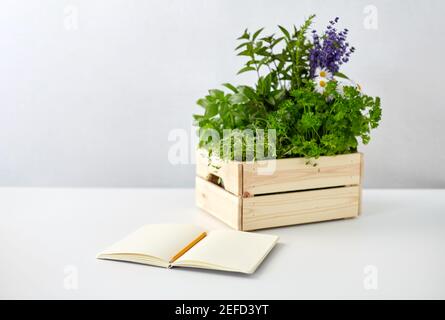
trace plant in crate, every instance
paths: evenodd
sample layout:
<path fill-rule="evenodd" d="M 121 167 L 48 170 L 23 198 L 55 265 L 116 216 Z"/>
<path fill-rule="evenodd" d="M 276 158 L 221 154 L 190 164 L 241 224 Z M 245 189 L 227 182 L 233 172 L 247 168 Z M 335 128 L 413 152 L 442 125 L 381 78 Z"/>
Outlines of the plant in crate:
<path fill-rule="evenodd" d="M 237 228 L 246 229 L 249 213 L 258 218 L 260 202 L 268 200 L 260 195 L 307 190 L 306 196 L 314 196 L 313 205 L 318 213 L 314 215 L 306 209 L 289 210 L 293 206 L 288 204 L 286 213 L 278 207 L 260 222 L 250 221 L 249 229 L 354 216 L 358 214 L 360 202 L 359 192 L 361 181 L 362 155 L 357 150 L 359 142 L 366 144 L 370 141 L 370 130 L 378 126 L 381 117 L 380 98 L 365 95 L 359 85 L 339 70 L 348 61 L 356 49 L 348 43 L 348 29 L 338 30 L 338 17 L 331 21 L 321 35 L 315 30 L 309 31 L 315 15 L 309 17 L 301 27 L 289 30 L 279 25 L 277 34 L 264 35 L 263 28 L 251 33 L 247 30 L 237 39 L 241 42 L 236 49 L 239 56 L 246 57 L 246 62 L 238 73 L 255 72 L 257 79 L 254 86 L 225 84 L 226 91 L 215 89 L 209 90 L 209 94 L 196 102 L 205 109 L 203 114 L 194 115 L 195 122 L 200 129 L 199 148 L 206 151 L 211 160 L 211 168 L 201 168 L 198 161 L 197 176 L 205 180 L 217 177 L 221 185 L 231 194 L 238 197 Z M 347 207 L 344 203 L 330 210 L 316 204 L 320 197 L 312 191 L 335 187 L 342 188 L 358 185 L 357 196 L 352 207 L 341 214 L 341 205 Z M 266 177 L 259 177 L 257 165 L 271 158 L 278 159 L 274 173 Z M 198 205 L 218 216 L 213 207 L 215 201 L 222 201 L 218 195 L 213 202 L 204 204 L 198 200 Z M 198 187 L 202 181 L 197 180 L 197 195 L 211 191 L 200 191 Z M 307 165 L 308 159 L 316 159 L 310 162 L 319 168 L 311 168 Z M 241 166 L 239 171 L 231 169 L 237 166 Z M 256 205 L 249 207 L 249 201 Z M 322 209 L 329 213 L 323 215 Z M 340 198 L 334 194 L 333 199 Z"/>

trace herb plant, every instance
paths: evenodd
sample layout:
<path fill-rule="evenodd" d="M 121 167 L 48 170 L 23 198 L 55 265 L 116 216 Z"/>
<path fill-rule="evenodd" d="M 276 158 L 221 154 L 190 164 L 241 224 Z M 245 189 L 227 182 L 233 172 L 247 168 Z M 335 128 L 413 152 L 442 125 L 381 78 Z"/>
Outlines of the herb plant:
<path fill-rule="evenodd" d="M 234 153 L 221 150 L 233 144 L 233 138 L 238 138 L 244 151 L 249 148 L 247 132 L 252 132 L 257 139 L 260 131 L 274 129 L 276 133 L 272 156 L 277 158 L 296 157 L 315 157 L 356 152 L 360 139 L 363 144 L 370 142 L 370 130 L 377 127 L 381 118 L 380 98 L 368 96 L 361 92 L 361 87 L 339 71 L 341 66 L 348 61 L 355 48 L 350 46 L 347 41 L 348 29 L 337 30 L 338 17 L 330 21 L 325 31 L 319 35 L 315 30 L 308 32 L 315 16 L 311 15 L 299 29 L 294 25 L 290 30 L 278 25 L 279 34 L 263 35 L 263 28 L 250 33 L 247 29 L 238 39 L 241 43 L 236 47 L 238 56 L 246 57 L 246 62 L 238 73 L 255 72 L 258 78 L 254 86 L 242 85 L 237 86 L 227 83 L 223 84 L 226 90 L 213 89 L 204 97 L 198 100 L 197 104 L 204 108 L 204 114 L 194 115 L 195 123 L 200 129 L 199 147 L 209 150 L 209 154 L 216 153 L 226 159 L 234 159 Z M 205 133 L 206 129 L 211 129 L 224 139 L 222 143 L 214 144 Z M 230 135 L 224 135 L 226 129 L 232 130 Z M 266 148 L 273 148 L 266 142 Z"/>

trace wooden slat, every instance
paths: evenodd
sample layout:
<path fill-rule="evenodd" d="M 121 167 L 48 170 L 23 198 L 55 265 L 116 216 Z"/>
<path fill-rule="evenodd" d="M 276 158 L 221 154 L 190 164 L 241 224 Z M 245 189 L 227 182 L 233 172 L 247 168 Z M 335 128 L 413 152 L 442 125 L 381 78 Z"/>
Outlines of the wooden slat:
<path fill-rule="evenodd" d="M 209 175 L 213 175 L 222 179 L 224 184 L 224 189 L 236 195 L 242 195 L 242 171 L 243 167 L 241 162 L 231 161 L 227 161 L 212 159 L 211 165 L 209 165 L 209 160 L 206 154 L 202 151 L 198 150 L 196 154 L 196 175 L 208 181 L 210 177 Z"/>
<path fill-rule="evenodd" d="M 233 228 L 239 230 L 242 228 L 241 213 L 242 198 L 239 196 L 233 195 L 217 185 L 214 184 L 199 177 L 196 177 L 196 202 L 197 206 L 211 214 Z"/>
<path fill-rule="evenodd" d="M 360 192 L 359 196 L 360 196 L 359 200 L 359 204 L 358 215 L 360 215 L 362 211 L 362 203 L 363 187 L 364 169 L 364 157 L 363 153 L 360 153 L 360 183 L 359 185 L 360 189 L 359 193 Z"/>
<path fill-rule="evenodd" d="M 243 230 L 251 230 L 281 226 L 336 219 L 354 217 L 358 216 L 359 204 L 359 193 L 360 189 L 357 185 L 352 187 L 345 187 L 307 191 L 294 192 L 271 195 L 266 195 L 243 199 Z"/>
<path fill-rule="evenodd" d="M 312 164 L 316 163 L 316 167 L 307 163 L 308 159 L 302 158 L 297 158 L 259 161 L 250 163 L 243 163 L 243 194 L 247 196 L 300 190 L 352 185 L 356 185 L 360 184 L 361 155 L 360 153 L 349 154 L 326 157 L 321 157 L 317 159 L 311 160 Z M 275 169 L 272 174 L 262 174 L 261 170 L 269 164 L 265 161 L 275 161 Z"/>

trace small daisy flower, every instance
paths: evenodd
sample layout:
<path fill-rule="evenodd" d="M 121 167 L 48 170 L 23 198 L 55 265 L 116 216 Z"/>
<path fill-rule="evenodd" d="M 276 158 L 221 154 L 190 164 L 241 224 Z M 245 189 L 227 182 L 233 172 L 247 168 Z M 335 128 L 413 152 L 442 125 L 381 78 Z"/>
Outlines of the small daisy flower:
<path fill-rule="evenodd" d="M 328 79 L 320 77 L 319 77 L 315 79 L 315 91 L 322 94 L 325 90 L 328 82 Z"/>
<path fill-rule="evenodd" d="M 315 71 L 315 77 L 323 78 L 328 79 L 332 79 L 332 73 L 326 69 L 318 67 L 317 67 Z"/>
<path fill-rule="evenodd" d="M 348 83 L 344 81 L 350 81 L 339 77 L 334 77 L 333 80 L 335 81 L 336 85 L 336 91 L 341 95 L 345 94 L 344 93 L 344 87 L 349 85 L 348 84 Z"/>
<path fill-rule="evenodd" d="M 344 83 L 340 81 L 337 81 L 336 84 L 336 91 L 341 95 L 345 94 L 344 93 Z"/>

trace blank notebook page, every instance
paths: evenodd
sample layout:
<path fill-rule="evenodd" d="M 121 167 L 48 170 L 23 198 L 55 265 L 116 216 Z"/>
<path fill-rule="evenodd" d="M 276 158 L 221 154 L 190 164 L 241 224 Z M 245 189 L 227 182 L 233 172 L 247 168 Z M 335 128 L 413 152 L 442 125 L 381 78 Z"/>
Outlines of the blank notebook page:
<path fill-rule="evenodd" d="M 121 253 L 128 254 L 142 254 L 157 257 L 167 261 L 171 258 L 183 248 L 201 234 L 204 230 L 202 228 L 192 225 L 155 224 L 143 226 L 122 240 L 116 243 L 106 250 L 101 254 L 117 254 Z"/>
<path fill-rule="evenodd" d="M 237 271 L 249 273 L 254 272 L 257 267 L 273 247 L 278 239 L 277 236 L 225 230 L 216 230 L 211 232 L 202 240 L 190 250 L 177 260 L 179 266 L 182 262 L 195 261 L 204 262 L 211 265 L 218 266 Z"/>

